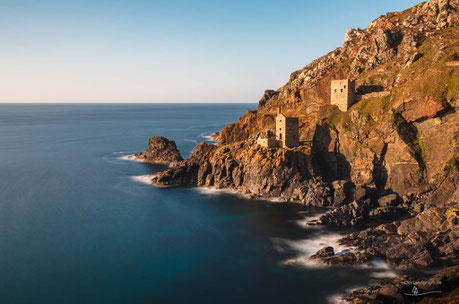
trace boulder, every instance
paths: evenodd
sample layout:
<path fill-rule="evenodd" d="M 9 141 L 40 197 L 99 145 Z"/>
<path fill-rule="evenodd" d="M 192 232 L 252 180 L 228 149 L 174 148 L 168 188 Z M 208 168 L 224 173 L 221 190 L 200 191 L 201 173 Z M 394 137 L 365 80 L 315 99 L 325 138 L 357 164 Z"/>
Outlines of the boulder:
<path fill-rule="evenodd" d="M 394 193 L 390 194 L 389 194 L 378 199 L 378 202 L 379 206 L 384 207 L 392 206 L 396 206 L 402 202 L 401 198 L 396 194 Z"/>
<path fill-rule="evenodd" d="M 333 247 L 329 246 L 324 248 L 323 248 L 318 251 L 313 255 L 309 258 L 312 259 L 321 259 L 333 256 L 335 255 Z"/>

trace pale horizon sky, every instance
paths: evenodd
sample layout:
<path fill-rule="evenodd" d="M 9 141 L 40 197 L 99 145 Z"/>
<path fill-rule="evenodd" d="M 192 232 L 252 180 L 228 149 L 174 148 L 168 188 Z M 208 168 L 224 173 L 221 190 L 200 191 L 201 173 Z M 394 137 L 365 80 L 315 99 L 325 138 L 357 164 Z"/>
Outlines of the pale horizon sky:
<path fill-rule="evenodd" d="M 57 0 L 25 1 L 21 0 L 7 1 L 0 0 L 0 103 L 11 103 L 156 102 L 258 102 L 265 89 L 277 89 L 287 82 L 291 73 L 319 57 L 342 45 L 345 32 L 348 28 L 365 28 L 370 21 L 387 12 L 404 10 L 420 2 L 416 0 L 354 1 L 324 0 L 320 1 L 298 0 L 273 1 L 269 0 L 198 1 L 188 0 L 151 1 L 145 0 L 87 0 L 73 1 Z"/>

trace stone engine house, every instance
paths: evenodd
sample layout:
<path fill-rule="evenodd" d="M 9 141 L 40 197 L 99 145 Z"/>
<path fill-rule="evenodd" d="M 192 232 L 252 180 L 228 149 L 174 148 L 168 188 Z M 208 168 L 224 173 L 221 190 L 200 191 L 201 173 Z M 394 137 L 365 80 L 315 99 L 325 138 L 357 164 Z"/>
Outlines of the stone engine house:
<path fill-rule="evenodd" d="M 276 118 L 276 139 L 279 143 L 279 146 L 284 147 L 295 147 L 299 145 L 299 121 L 297 117 L 287 117 L 278 110 L 278 114 Z"/>
<path fill-rule="evenodd" d="M 257 142 L 262 146 L 270 148 L 273 147 L 295 147 L 299 145 L 299 121 L 297 117 L 288 117 L 281 113 L 280 109 L 279 109 L 275 120 L 276 124 L 276 138 L 259 138 Z"/>
<path fill-rule="evenodd" d="M 331 80 L 331 97 L 330 101 L 332 105 L 337 105 L 341 111 L 346 112 L 352 105 L 355 101 L 355 81 L 348 79 L 342 80 Z"/>

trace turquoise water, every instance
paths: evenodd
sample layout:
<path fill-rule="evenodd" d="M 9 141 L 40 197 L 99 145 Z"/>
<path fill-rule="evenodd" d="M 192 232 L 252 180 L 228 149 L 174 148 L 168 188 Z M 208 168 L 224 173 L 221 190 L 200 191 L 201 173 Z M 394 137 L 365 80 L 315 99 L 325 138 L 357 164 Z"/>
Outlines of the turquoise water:
<path fill-rule="evenodd" d="M 244 199 L 232 194 L 199 191 L 192 187 L 159 189 L 137 181 L 133 177 L 154 173 L 165 167 L 125 160 L 121 157 L 145 149 L 149 136 L 160 135 L 175 140 L 184 157 L 189 156 L 194 146 L 215 131 L 238 118 L 251 104 L 144 105 L 140 104 L 75 105 L 0 105 L 0 303 L 326 303 L 332 296 L 349 288 L 368 283 L 372 278 L 368 270 L 291 266 L 283 263 L 315 248 L 313 240 L 338 231 L 303 227 L 297 222 L 320 211 L 294 205 Z"/>

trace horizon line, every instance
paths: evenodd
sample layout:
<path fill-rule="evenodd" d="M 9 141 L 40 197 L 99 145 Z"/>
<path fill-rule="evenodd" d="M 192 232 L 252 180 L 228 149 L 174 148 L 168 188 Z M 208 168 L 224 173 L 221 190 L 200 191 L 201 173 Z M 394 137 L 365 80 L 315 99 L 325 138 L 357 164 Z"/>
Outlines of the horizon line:
<path fill-rule="evenodd" d="M 12 105 L 17 104 L 57 104 L 61 105 L 70 104 L 258 104 L 258 102 L 244 102 L 240 101 L 232 102 L 221 102 L 203 101 L 181 102 L 183 101 L 161 102 L 140 102 L 110 101 L 106 102 L 102 101 L 86 102 L 88 101 L 76 102 L 24 102 L 0 102 L 0 106 L 2 104 Z"/>

